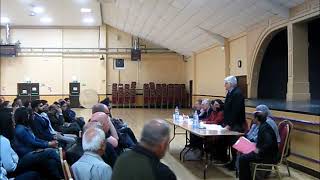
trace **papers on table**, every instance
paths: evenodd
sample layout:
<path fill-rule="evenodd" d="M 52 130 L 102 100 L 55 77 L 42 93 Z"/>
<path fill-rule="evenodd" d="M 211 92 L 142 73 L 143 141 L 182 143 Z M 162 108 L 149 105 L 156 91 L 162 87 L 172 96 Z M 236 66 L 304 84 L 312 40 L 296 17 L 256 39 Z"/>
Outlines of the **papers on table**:
<path fill-rule="evenodd" d="M 244 154 L 247 154 L 254 151 L 256 148 L 256 144 L 254 143 L 242 136 L 238 140 L 232 147 L 240 152 Z"/>
<path fill-rule="evenodd" d="M 201 123 L 200 126 L 203 127 L 208 130 L 212 130 L 221 131 L 226 129 L 221 126 L 222 125 L 210 124 L 205 124 Z"/>

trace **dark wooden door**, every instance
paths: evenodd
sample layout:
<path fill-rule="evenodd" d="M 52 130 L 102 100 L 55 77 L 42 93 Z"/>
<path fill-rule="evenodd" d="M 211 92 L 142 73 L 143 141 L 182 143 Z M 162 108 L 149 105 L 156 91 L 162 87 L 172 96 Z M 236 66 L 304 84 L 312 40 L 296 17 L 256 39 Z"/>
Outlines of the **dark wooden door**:
<path fill-rule="evenodd" d="M 193 97 L 192 99 L 193 95 L 193 80 L 190 80 L 189 83 L 189 107 L 192 107 L 193 103 L 192 101 Z"/>
<path fill-rule="evenodd" d="M 244 98 L 247 98 L 247 76 L 236 76 L 238 81 L 238 86 L 241 90 L 243 94 Z"/>

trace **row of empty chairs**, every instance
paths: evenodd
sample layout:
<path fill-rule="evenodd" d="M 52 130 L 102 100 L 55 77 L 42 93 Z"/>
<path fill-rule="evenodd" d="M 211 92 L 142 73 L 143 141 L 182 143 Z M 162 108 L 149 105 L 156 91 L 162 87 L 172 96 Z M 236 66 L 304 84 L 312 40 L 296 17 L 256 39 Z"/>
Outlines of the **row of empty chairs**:
<path fill-rule="evenodd" d="M 166 108 L 178 106 L 181 107 L 188 107 L 189 100 L 185 85 L 186 84 L 156 84 L 153 82 L 149 82 L 151 83 L 145 83 L 143 86 L 143 91 L 144 107 L 148 107 L 148 108 L 152 107 L 156 108 L 158 107 L 162 108 L 166 107 Z"/>
<path fill-rule="evenodd" d="M 112 86 L 112 102 L 114 106 L 121 107 L 136 107 L 136 82 L 131 82 L 131 86 L 130 84 L 121 84 L 113 83 Z"/>

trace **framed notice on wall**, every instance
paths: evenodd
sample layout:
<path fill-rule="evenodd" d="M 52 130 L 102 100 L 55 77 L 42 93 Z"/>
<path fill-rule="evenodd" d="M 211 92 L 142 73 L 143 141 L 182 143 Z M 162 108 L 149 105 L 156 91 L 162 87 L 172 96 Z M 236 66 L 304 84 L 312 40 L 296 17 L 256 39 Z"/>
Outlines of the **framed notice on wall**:
<path fill-rule="evenodd" d="M 125 69 L 125 66 L 124 59 L 114 59 L 114 69 L 119 69 L 117 70 Z"/>

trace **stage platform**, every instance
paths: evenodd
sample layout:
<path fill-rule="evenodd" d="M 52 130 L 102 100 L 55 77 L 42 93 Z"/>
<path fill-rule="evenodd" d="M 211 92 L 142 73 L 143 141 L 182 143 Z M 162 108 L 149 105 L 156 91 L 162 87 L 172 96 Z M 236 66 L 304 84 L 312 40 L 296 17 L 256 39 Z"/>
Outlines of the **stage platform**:
<path fill-rule="evenodd" d="M 313 115 L 320 115 L 320 100 L 302 101 L 289 101 L 281 100 L 263 99 L 247 99 L 245 102 L 246 106 L 251 107 L 255 107 L 260 104 L 264 104 L 268 106 L 271 110 L 275 110 L 289 112 L 299 113 Z"/>

